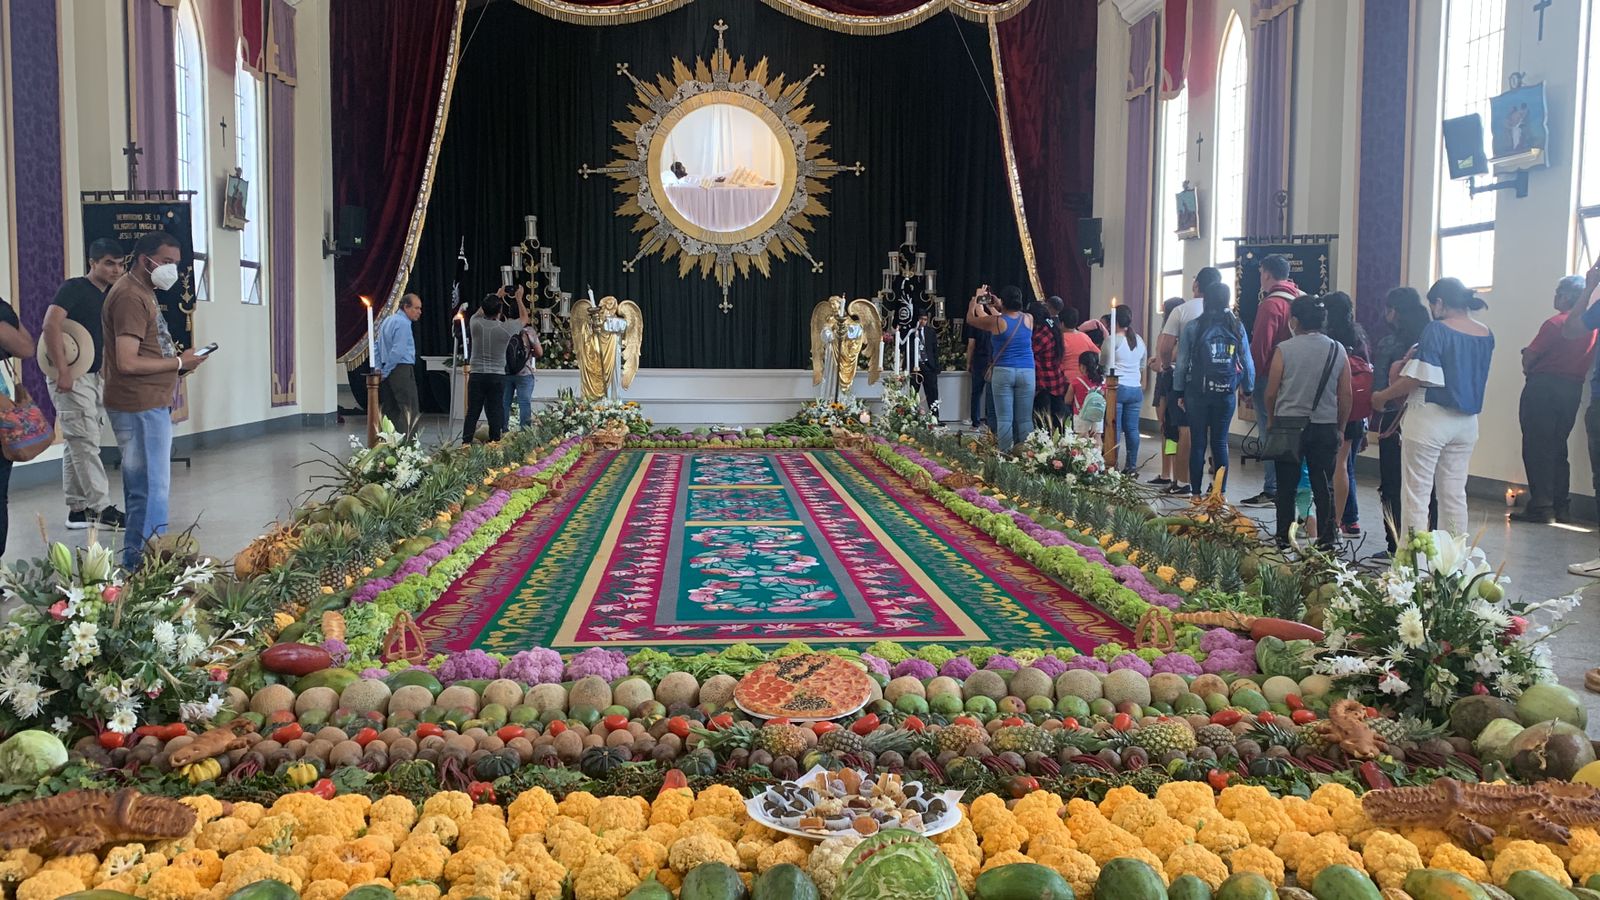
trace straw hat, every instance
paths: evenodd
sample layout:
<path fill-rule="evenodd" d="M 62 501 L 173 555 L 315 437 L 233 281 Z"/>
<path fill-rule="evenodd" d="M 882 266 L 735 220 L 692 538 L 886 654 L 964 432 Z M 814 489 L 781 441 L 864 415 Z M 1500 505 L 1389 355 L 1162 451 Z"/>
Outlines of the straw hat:
<path fill-rule="evenodd" d="M 73 377 L 77 378 L 87 374 L 95 359 L 93 340 L 86 328 L 78 322 L 70 319 L 63 319 L 61 326 L 61 331 L 64 353 Z M 56 371 L 56 366 L 49 353 L 43 334 L 38 341 L 37 355 L 42 369 L 53 379 Z"/>

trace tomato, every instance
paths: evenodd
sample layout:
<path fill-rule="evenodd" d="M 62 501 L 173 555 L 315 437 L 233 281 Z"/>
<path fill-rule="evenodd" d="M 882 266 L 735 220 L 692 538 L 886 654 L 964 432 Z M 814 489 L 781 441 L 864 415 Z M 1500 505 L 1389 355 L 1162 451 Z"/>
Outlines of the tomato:
<path fill-rule="evenodd" d="M 114 731 L 103 731 L 98 736 L 98 740 L 99 744 L 103 749 L 112 750 L 122 747 L 125 742 L 125 735 Z"/>
<path fill-rule="evenodd" d="M 297 723 L 293 722 L 282 726 L 273 731 L 271 739 L 281 744 L 285 744 L 291 741 L 299 739 L 304 736 L 304 729 Z"/>
<path fill-rule="evenodd" d="M 667 731 L 681 739 L 686 739 L 690 732 L 689 722 L 687 718 L 683 716 L 674 716 L 669 719 L 667 725 Z"/>
<path fill-rule="evenodd" d="M 492 782 L 474 781 L 469 783 L 468 793 L 474 804 L 481 803 L 496 804 L 496 795 Z"/>
<path fill-rule="evenodd" d="M 375 729 L 367 726 L 356 733 L 353 739 L 358 745 L 364 748 L 370 743 L 378 738 L 379 732 Z"/>
<path fill-rule="evenodd" d="M 906 718 L 902 725 L 905 730 L 915 733 L 923 733 L 925 730 L 925 723 L 918 717 L 913 715 Z"/>
<path fill-rule="evenodd" d="M 791 724 L 791 721 L 789 717 L 779 717 L 767 720 L 765 724 L 772 725 L 784 725 Z"/>
<path fill-rule="evenodd" d="M 829 732 L 838 730 L 839 726 L 835 722 L 823 720 L 814 723 L 810 726 L 814 734 L 819 737 Z"/>
<path fill-rule="evenodd" d="M 1072 731 L 1079 729 L 1080 725 L 1079 721 L 1074 717 L 1069 717 L 1063 718 L 1062 725 L 1064 730 Z"/>
<path fill-rule="evenodd" d="M 1112 726 L 1114 730 L 1121 731 L 1127 731 L 1131 729 L 1133 725 L 1133 719 L 1128 713 L 1117 713 L 1112 720 Z"/>
<path fill-rule="evenodd" d="M 1239 709 L 1225 708 L 1212 714 L 1210 718 L 1210 723 L 1226 726 L 1231 726 L 1241 721 L 1243 715 Z"/>
<path fill-rule="evenodd" d="M 1305 725 L 1317 720 L 1317 716 L 1315 712 L 1304 708 L 1294 710 L 1291 716 L 1291 720 L 1298 725 Z"/>
<path fill-rule="evenodd" d="M 437 723 L 423 723 L 417 726 L 415 734 L 416 739 L 420 740 L 427 737 L 443 735 L 443 728 Z"/>
<path fill-rule="evenodd" d="M 670 790 L 688 787 L 687 777 L 682 770 L 674 768 L 669 770 L 665 776 L 662 788 L 658 796 Z"/>
<path fill-rule="evenodd" d="M 1002 719 L 1002 726 L 1009 727 L 1017 727 L 1025 724 L 1024 720 L 1019 717 L 1013 716 Z"/>
<path fill-rule="evenodd" d="M 1220 791 L 1226 788 L 1229 784 L 1232 778 L 1232 773 L 1219 769 L 1213 769 L 1207 775 L 1207 781 L 1214 790 Z"/>
<path fill-rule="evenodd" d="M 602 721 L 603 725 L 608 732 L 612 731 L 627 730 L 629 721 L 627 716 L 620 714 L 614 714 L 605 717 Z"/>
<path fill-rule="evenodd" d="M 953 720 L 952 724 L 959 725 L 966 725 L 976 727 L 982 727 L 981 723 L 976 719 L 970 716 L 959 716 Z"/>
<path fill-rule="evenodd" d="M 851 724 L 850 729 L 853 733 L 861 736 L 865 736 L 870 734 L 878 728 L 880 724 L 880 718 L 875 714 L 869 713 Z"/>
<path fill-rule="evenodd" d="M 1035 791 L 1041 789 L 1038 780 L 1032 776 L 1022 775 L 1013 777 L 1007 781 L 1008 790 L 1012 798 L 1020 799 Z"/>
<path fill-rule="evenodd" d="M 311 787 L 302 792 L 310 793 L 319 797 L 325 800 L 330 800 L 336 795 L 337 790 L 333 782 L 330 778 L 322 778 Z"/>
<path fill-rule="evenodd" d="M 557 719 L 550 722 L 545 731 L 546 736 L 556 737 L 570 729 L 570 727 L 565 720 L 561 720 Z"/>
<path fill-rule="evenodd" d="M 1378 718 L 1380 715 L 1379 711 L 1373 707 L 1369 706 L 1365 708 L 1366 718 Z"/>
<path fill-rule="evenodd" d="M 1263 711 L 1255 716 L 1257 722 L 1264 724 L 1272 724 L 1276 722 L 1276 714 L 1270 711 Z"/>
<path fill-rule="evenodd" d="M 270 725 L 280 725 L 296 721 L 295 713 L 291 710 L 279 710 L 269 715 L 265 722 Z"/>
<path fill-rule="evenodd" d="M 496 736 L 501 740 L 508 743 L 516 738 L 525 736 L 526 730 L 522 725 L 505 725 L 496 732 Z"/>
<path fill-rule="evenodd" d="M 1291 693 L 1285 696 L 1285 704 L 1292 710 L 1299 710 L 1305 708 L 1303 700 L 1298 694 Z"/>
<path fill-rule="evenodd" d="M 734 723 L 733 717 L 729 714 L 723 713 L 710 718 L 707 723 L 708 730 L 715 731 L 720 731 L 732 727 Z"/>

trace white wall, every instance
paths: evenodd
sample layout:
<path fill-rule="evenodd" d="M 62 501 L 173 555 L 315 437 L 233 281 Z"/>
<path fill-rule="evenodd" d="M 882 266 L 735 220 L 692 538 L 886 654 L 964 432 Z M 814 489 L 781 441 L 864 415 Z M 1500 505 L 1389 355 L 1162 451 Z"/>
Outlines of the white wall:
<path fill-rule="evenodd" d="M 1554 4 L 1547 10 L 1543 41 L 1536 36 L 1538 18 L 1525 3 L 1509 2 L 1504 72 L 1524 71 L 1528 83 L 1545 82 L 1551 118 L 1551 168 L 1532 172 L 1529 197 L 1519 199 L 1503 191 L 1497 205 L 1494 289 L 1486 296 L 1492 307 L 1482 315 L 1498 337 L 1481 435 L 1470 470 L 1486 489 L 1497 483 L 1524 484 L 1517 411 L 1522 382 L 1519 354 L 1548 315 L 1555 281 L 1574 270 L 1576 113 L 1580 105 L 1589 3 Z M 1405 0 L 1301 0 L 1298 6 L 1297 64 L 1293 96 L 1291 226 L 1293 231 L 1339 233 L 1334 255 L 1335 287 L 1349 291 L 1355 282 L 1353 246 L 1360 109 L 1360 35 L 1362 3 Z M 1439 81 L 1445 0 L 1418 0 L 1411 122 L 1413 144 L 1403 265 L 1405 283 L 1424 291 L 1442 273 L 1436 271 L 1434 235 L 1441 119 Z M 1100 310 L 1111 294 L 1123 292 L 1121 230 L 1127 128 L 1123 84 L 1128 48 L 1126 25 L 1106 3 L 1101 14 L 1096 173 L 1096 214 L 1105 217 L 1106 265 L 1090 282 Z M 1210 263 L 1210 236 L 1215 213 L 1211 199 L 1215 165 L 1215 95 L 1211 81 L 1223 27 L 1230 12 L 1247 15 L 1248 0 L 1194 0 L 1188 117 L 1189 178 L 1199 189 L 1203 238 L 1185 242 L 1185 269 L 1189 274 Z M 1574 492 L 1590 494 L 1591 476 L 1581 421 L 1570 442 Z M 1205 135 L 1203 159 L 1193 158 L 1194 140 Z M 1381 302 L 1381 297 L 1356 297 L 1357 304 Z"/>

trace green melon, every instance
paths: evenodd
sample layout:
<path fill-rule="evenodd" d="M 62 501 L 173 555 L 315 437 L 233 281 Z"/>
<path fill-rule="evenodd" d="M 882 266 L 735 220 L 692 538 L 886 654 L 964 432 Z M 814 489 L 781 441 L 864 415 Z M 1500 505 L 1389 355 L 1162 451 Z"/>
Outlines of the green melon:
<path fill-rule="evenodd" d="M 976 900 L 1075 900 L 1075 895 L 1069 884 L 1053 869 L 1035 863 L 1014 863 L 986 870 L 976 878 Z"/>
<path fill-rule="evenodd" d="M 396 690 L 401 687 L 411 685 L 416 685 L 424 687 L 432 694 L 436 696 L 442 691 L 443 687 L 437 678 L 425 670 L 417 669 L 410 669 L 396 673 L 384 681 L 391 690 Z"/>

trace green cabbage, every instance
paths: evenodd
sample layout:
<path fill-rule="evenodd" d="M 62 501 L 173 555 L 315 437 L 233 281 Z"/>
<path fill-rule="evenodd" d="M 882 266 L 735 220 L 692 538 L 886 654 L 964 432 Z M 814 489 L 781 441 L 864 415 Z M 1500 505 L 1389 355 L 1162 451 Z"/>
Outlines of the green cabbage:
<path fill-rule="evenodd" d="M 44 776 L 65 765 L 68 757 L 67 749 L 60 739 L 46 731 L 28 730 L 17 733 L 0 744 L 0 782 L 11 784 L 24 784 L 36 782 Z"/>
<path fill-rule="evenodd" d="M 1256 660 L 1262 674 L 1266 676 L 1284 676 L 1298 681 L 1310 674 L 1309 655 L 1314 648 L 1313 642 L 1307 639 L 1285 641 L 1277 637 L 1267 636 L 1256 642 Z"/>

